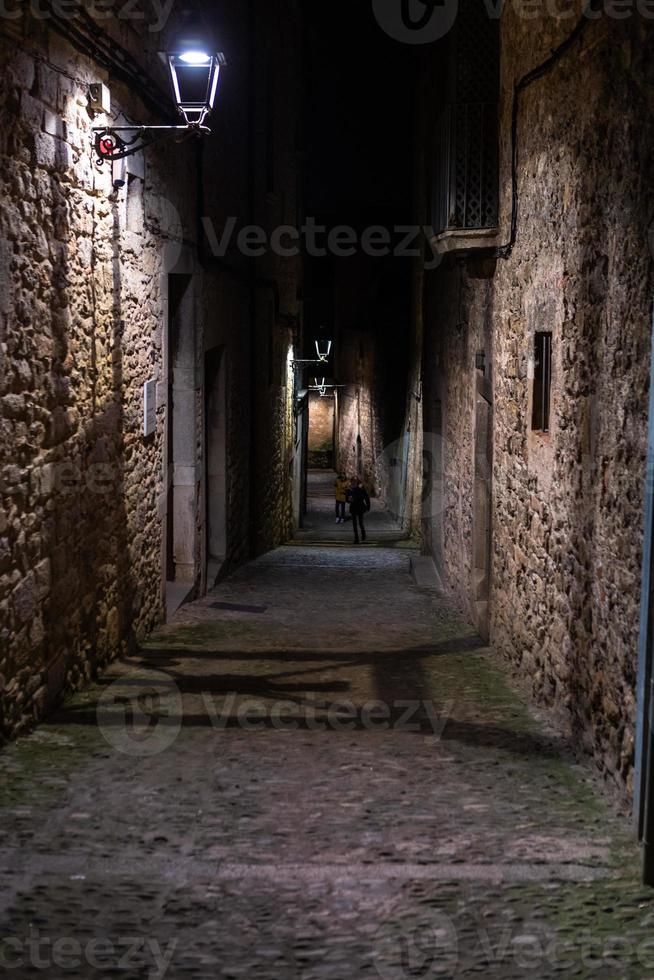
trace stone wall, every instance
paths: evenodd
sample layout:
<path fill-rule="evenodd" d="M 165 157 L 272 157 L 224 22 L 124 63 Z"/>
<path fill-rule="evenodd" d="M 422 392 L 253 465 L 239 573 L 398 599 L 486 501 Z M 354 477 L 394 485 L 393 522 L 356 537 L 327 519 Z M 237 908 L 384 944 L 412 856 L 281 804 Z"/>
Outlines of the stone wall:
<path fill-rule="evenodd" d="M 359 475 L 372 494 L 401 514 L 405 490 L 407 437 L 405 409 L 407 380 L 406 370 L 411 342 L 411 315 L 407 300 L 409 263 L 397 257 L 377 259 L 361 254 L 336 263 L 334 312 L 336 349 L 334 371 L 340 387 L 337 391 L 337 467 L 350 475 Z"/>
<path fill-rule="evenodd" d="M 309 397 L 308 467 L 334 469 L 334 435 L 335 413 L 335 397 L 322 397 L 317 393 L 311 393 Z"/>
<path fill-rule="evenodd" d="M 309 451 L 333 450 L 334 402 L 332 398 L 321 398 L 319 394 L 311 394 L 310 399 L 310 408 Z"/>
<path fill-rule="evenodd" d="M 161 359 L 162 298 L 160 289 L 165 247 L 192 236 L 192 187 L 177 180 L 180 152 L 190 167 L 189 149 L 162 149 L 155 167 L 136 159 L 122 191 L 114 192 L 111 167 L 97 169 L 91 147 L 88 85 L 107 76 L 42 23 L 24 20 L 15 25 L 15 40 L 0 43 L 3 76 L 0 163 L 2 289 L 0 387 L 2 473 L 0 611 L 2 647 L 0 670 L 4 680 L 2 731 L 15 731 L 43 712 L 60 690 L 86 681 L 97 666 L 127 649 L 130 636 L 142 635 L 161 618 L 163 607 L 160 569 L 161 529 L 156 506 L 162 491 L 162 424 L 154 438 L 143 439 L 143 384 L 157 374 Z M 116 106 L 135 114 L 139 108 L 118 85 L 113 92 Z"/>
<path fill-rule="evenodd" d="M 426 528 L 426 539 L 452 590 L 473 620 L 486 622 L 492 642 L 531 684 L 539 702 L 564 709 L 574 731 L 595 754 L 600 768 L 628 792 L 632 781 L 636 670 L 652 282 L 647 237 L 654 195 L 642 176 L 651 170 L 654 146 L 652 40 L 649 24 L 636 15 L 620 22 L 603 16 L 589 23 L 581 41 L 522 95 L 518 142 L 518 225 L 516 245 L 508 261 L 446 260 L 437 272 L 428 273 L 425 295 L 425 429 L 443 435 L 443 487 L 440 512 Z M 510 117 L 514 82 L 543 61 L 572 28 L 569 20 L 542 15 L 535 26 L 508 6 L 502 18 L 502 240 L 508 240 L 510 205 Z M 479 398 L 484 389 L 489 397 L 492 442 L 491 565 L 487 610 L 479 599 Z M 531 430 L 535 337 L 537 331 L 553 332 L 552 426 L 548 435 Z M 477 355 L 484 352 L 486 364 L 478 368 Z"/>
<path fill-rule="evenodd" d="M 373 402 L 374 347 L 369 335 L 353 329 L 342 329 L 338 335 L 337 356 L 337 376 L 342 387 L 337 392 L 337 426 L 336 433 L 337 445 L 336 468 L 350 478 L 356 476 L 363 480 L 371 493 L 375 493 L 374 480 L 375 439 Z"/>
<path fill-rule="evenodd" d="M 305 441 L 296 439 L 293 357 L 300 357 L 302 339 L 301 258 L 279 254 L 269 245 L 274 231 L 281 226 L 302 226 L 301 117 L 301 16 L 297 0 L 275 0 L 267 5 L 232 3 L 220 12 L 223 34 L 236 55 L 226 70 L 229 74 L 213 151 L 207 150 L 204 174 L 204 213 L 218 238 L 231 220 L 235 230 L 225 256 L 214 256 L 205 241 L 205 267 L 219 276 L 220 306 L 212 308 L 211 344 L 224 344 L 228 379 L 228 426 L 230 431 L 227 478 L 229 507 L 227 571 L 251 556 L 284 543 L 299 520 L 299 500 L 293 486 L 301 481 Z M 248 226 L 257 226 L 267 239 L 257 256 L 247 256 L 239 246 L 238 235 Z"/>
<path fill-rule="evenodd" d="M 2 27 L 13 34 L 0 40 L 0 67 L 5 81 L 0 96 L 0 416 L 0 731 L 5 737 L 28 727 L 67 691 L 85 684 L 108 660 L 125 653 L 163 619 L 171 564 L 190 596 L 210 587 L 217 571 L 208 552 L 209 496 L 219 484 L 224 532 L 223 572 L 286 539 L 292 525 L 292 485 L 301 464 L 294 441 L 292 355 L 300 337 L 299 263 L 267 255 L 258 261 L 212 255 L 199 219 L 234 215 L 242 226 L 254 220 L 271 230 L 279 223 L 296 223 L 299 211 L 297 153 L 298 62 L 289 56 L 271 100 L 261 50 L 278 50 L 300 23 L 296 3 L 279 0 L 256 18 L 253 5 L 227 4 L 219 12 L 224 41 L 234 54 L 212 123 L 214 135 L 204 146 L 167 140 L 129 159 L 125 173 L 97 167 L 91 145 L 90 83 L 107 81 L 112 93 L 112 117 L 161 122 L 139 96 L 138 87 L 125 85 L 54 31 L 48 20 L 23 17 Z M 167 80 L 157 54 L 163 42 L 146 24 L 105 21 L 102 26 L 165 91 Z M 151 437 L 143 437 L 143 385 L 152 378 L 157 382 L 157 429 Z M 207 429 L 210 414 L 218 421 L 223 458 L 207 472 Z M 212 356 L 220 368 L 216 402 L 209 404 L 204 377 Z M 276 160 L 275 186 L 257 184 L 271 156 Z M 113 177 L 125 177 L 125 187 L 114 188 Z"/>
<path fill-rule="evenodd" d="M 301 298 L 302 266 L 301 256 L 284 256 L 271 246 L 255 263 L 256 288 L 255 335 L 254 427 L 251 436 L 253 451 L 253 550 L 256 555 L 284 543 L 291 535 L 293 525 L 299 523 L 299 513 L 293 513 L 293 479 L 298 477 L 297 453 L 304 454 L 304 443 L 297 447 L 294 407 L 295 378 L 292 360 L 300 355 L 303 336 L 303 312 Z M 298 229 L 303 224 L 302 174 L 301 166 L 302 100 L 300 82 L 302 67 L 302 38 L 299 0 L 276 0 L 262 9 L 256 2 L 253 6 L 255 29 L 255 96 L 261 93 L 254 116 L 255 136 L 253 203 L 256 223 L 264 228 L 271 244 L 275 230 L 284 226 Z"/>

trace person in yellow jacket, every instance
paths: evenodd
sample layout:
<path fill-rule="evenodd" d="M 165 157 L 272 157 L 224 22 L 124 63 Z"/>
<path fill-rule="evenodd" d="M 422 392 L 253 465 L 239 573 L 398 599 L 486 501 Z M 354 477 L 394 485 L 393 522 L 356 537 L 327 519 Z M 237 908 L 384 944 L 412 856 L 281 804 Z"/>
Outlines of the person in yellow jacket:
<path fill-rule="evenodd" d="M 336 519 L 335 523 L 340 524 L 345 522 L 345 512 L 349 482 L 343 474 L 339 473 L 334 485 L 336 505 Z"/>

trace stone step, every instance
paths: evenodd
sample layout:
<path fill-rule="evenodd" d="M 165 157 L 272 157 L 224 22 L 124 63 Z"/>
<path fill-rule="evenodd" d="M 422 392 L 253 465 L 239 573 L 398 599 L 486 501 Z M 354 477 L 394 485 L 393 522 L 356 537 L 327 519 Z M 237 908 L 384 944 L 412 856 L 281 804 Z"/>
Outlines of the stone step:
<path fill-rule="evenodd" d="M 413 550 L 418 550 L 418 544 L 410 539 L 402 538 L 390 538 L 382 539 L 378 537 L 369 538 L 358 546 L 354 545 L 351 538 L 343 539 L 323 537 L 319 539 L 315 537 L 302 538 L 297 536 L 286 543 L 285 547 L 320 548 L 346 548 L 351 549 L 355 547 L 379 548 Z"/>

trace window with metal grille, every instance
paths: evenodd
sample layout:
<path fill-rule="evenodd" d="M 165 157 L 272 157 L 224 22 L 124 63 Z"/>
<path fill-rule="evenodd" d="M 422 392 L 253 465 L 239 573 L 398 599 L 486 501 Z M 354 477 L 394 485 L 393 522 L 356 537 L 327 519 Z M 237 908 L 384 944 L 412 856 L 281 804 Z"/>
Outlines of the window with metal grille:
<path fill-rule="evenodd" d="M 548 433 L 550 428 L 551 390 L 552 368 L 552 335 L 548 332 L 538 332 L 535 336 L 535 362 L 533 391 L 532 430 Z"/>
<path fill-rule="evenodd" d="M 487 229 L 498 227 L 498 109 L 499 87 L 499 27 L 497 19 L 489 17 L 484 0 L 462 0 L 455 27 L 449 39 L 446 99 L 437 119 L 434 144 L 434 183 L 432 224 L 435 234 L 450 230 Z"/>

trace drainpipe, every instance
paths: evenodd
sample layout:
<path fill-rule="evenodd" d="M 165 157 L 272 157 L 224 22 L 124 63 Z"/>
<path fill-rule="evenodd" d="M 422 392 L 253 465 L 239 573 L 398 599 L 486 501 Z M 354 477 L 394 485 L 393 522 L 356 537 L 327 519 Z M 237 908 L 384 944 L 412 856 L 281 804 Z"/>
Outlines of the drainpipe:
<path fill-rule="evenodd" d="M 638 673 L 634 813 L 639 839 L 643 845 L 643 884 L 654 886 L 654 644 L 654 309 L 652 319 L 652 342 L 650 380 L 648 441 L 645 486 L 644 531 Z M 654 239 L 650 228 L 649 239 L 651 252 L 654 258 Z"/>

